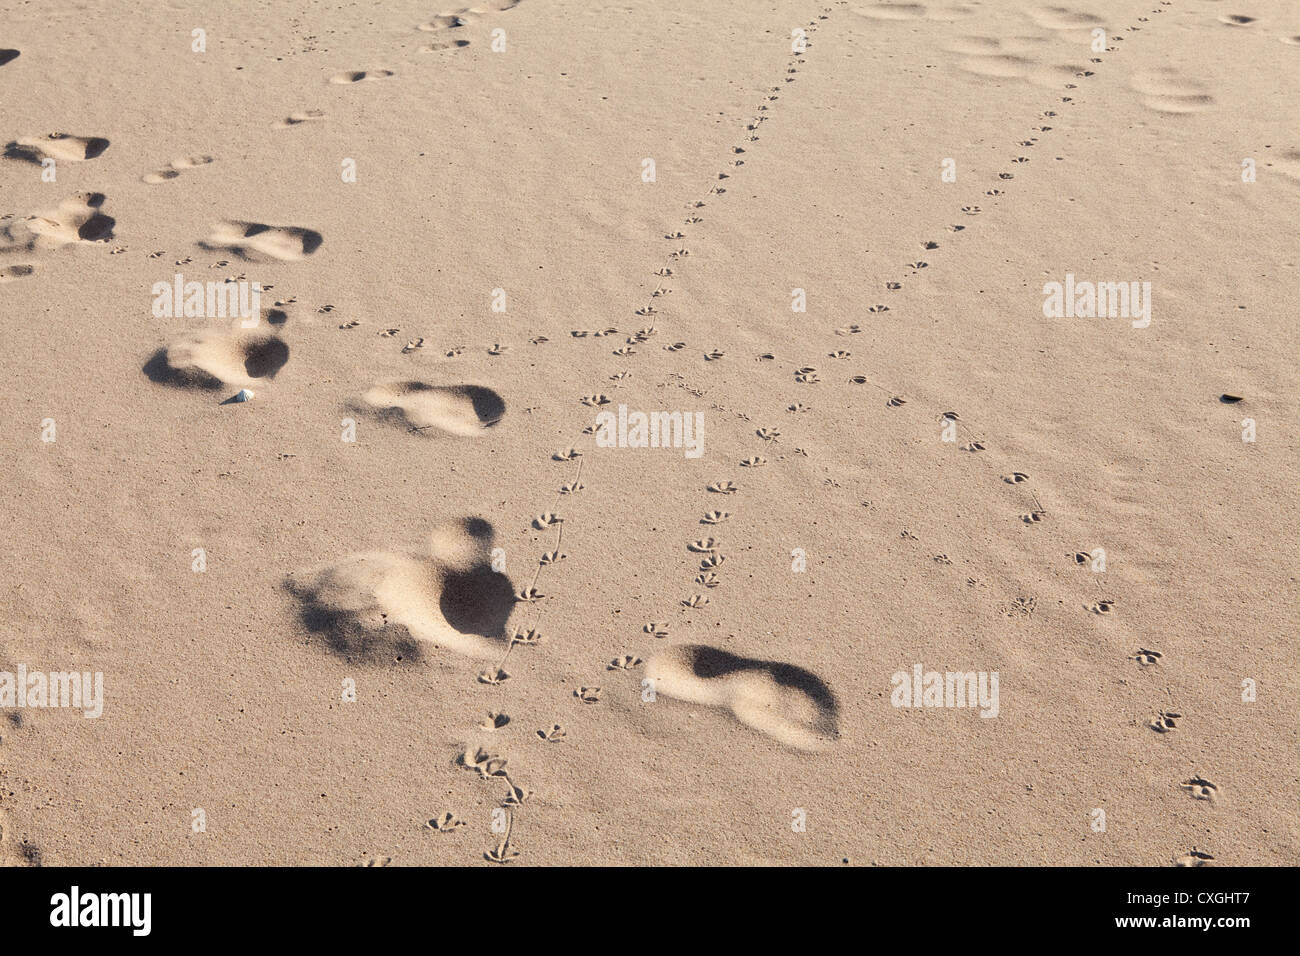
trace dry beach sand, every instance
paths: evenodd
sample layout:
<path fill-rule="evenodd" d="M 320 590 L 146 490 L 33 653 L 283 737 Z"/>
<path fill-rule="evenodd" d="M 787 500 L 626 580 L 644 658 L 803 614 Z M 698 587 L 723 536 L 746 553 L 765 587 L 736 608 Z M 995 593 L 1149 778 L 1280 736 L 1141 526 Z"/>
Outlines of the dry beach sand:
<path fill-rule="evenodd" d="M 0 672 L 102 672 L 103 714 L 11 704 L 0 717 L 0 856 L 6 864 L 1292 864 L 1300 858 L 1296 713 L 1296 455 L 1300 10 L 1284 0 L 1101 0 L 1065 7 L 1013 0 L 898 2 L 496 0 L 461 10 L 410 3 L 23 3 L 0 1 L 0 286 L 4 524 L 0 542 Z M 155 284 L 262 285 L 260 320 L 155 315 Z M 1044 314 L 1045 285 L 1066 279 L 1149 287 L 1150 318 Z M 898 706 L 915 667 L 998 679 L 984 707 Z M 698 426 L 692 447 L 608 447 L 602 436 L 657 410 Z"/>

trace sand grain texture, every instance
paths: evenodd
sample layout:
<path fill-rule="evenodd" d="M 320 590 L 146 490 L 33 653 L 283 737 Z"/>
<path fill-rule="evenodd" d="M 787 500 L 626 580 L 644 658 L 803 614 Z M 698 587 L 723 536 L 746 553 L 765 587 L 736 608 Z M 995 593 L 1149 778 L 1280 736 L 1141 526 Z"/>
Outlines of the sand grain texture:
<path fill-rule="evenodd" d="M 1124 0 L 1068 6 L 1023 2 L 644 2 L 501 0 L 449 10 L 411 2 L 89 6 L 0 2 L 0 142 L 0 355 L 5 535 L 0 543 L 0 670 L 102 671 L 104 716 L 33 707 L 0 713 L 0 862 L 7 864 L 1155 864 L 1297 864 L 1296 624 L 1297 243 L 1300 161 L 1292 83 L 1300 64 L 1300 11 L 1280 0 Z M 151 288 L 180 274 L 188 281 L 262 284 L 262 320 L 155 316 Z M 923 669 L 999 674 L 997 717 L 969 708 L 895 707 L 891 679 Z M 1152 319 L 1045 317 L 1044 283 L 1151 282 Z M 702 424 L 698 457 L 668 429 L 665 447 L 605 447 L 596 416 L 661 411 Z"/>

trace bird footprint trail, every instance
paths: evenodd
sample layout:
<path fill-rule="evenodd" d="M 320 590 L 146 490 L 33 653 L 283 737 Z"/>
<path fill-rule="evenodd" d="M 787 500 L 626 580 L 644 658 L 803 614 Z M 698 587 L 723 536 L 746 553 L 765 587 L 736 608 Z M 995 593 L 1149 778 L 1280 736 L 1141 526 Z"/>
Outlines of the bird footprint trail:
<path fill-rule="evenodd" d="M 1166 67 L 1135 73 L 1129 81 L 1130 87 L 1142 96 L 1143 105 L 1158 112 L 1176 114 L 1196 112 L 1211 108 L 1215 101 L 1207 89 Z M 949 49 L 970 57 L 962 66 L 973 72 L 994 76 L 1027 76 L 1033 80 L 1036 61 L 1031 55 L 1037 41 L 1031 38 L 998 39 L 965 38 Z M 1030 14 L 1038 26 L 1054 30 L 1093 30 L 1102 24 L 1095 16 L 1058 7 L 1038 8 Z M 941 420 L 964 434 L 968 441 L 958 447 L 968 452 L 983 452 L 988 446 L 956 412 L 945 411 Z M 1099 618 L 1114 618 L 1116 602 L 1106 594 L 1101 577 L 1089 576 L 1100 599 L 1079 606 Z M 1197 800 L 1215 801 L 1218 788 L 1199 776 L 1181 785 Z M 1062 105 L 1042 111 L 1040 125 L 1033 127 L 1033 134 L 1049 134 L 1061 108 L 1075 100 L 1072 95 L 1058 97 Z M 1034 508 L 1021 516 L 1025 524 L 1042 525 L 1050 516 L 1033 491 L 1027 492 Z M 1064 85 L 1067 92 L 1076 88 L 1077 82 L 1095 75 L 1095 69 L 1068 66 L 1056 71 L 1062 80 L 1071 69 L 1074 73 Z M 1180 714 L 1164 710 L 1149 726 L 1161 733 L 1173 732 Z M 1134 658 L 1144 667 L 1156 667 L 1161 656 L 1158 652 L 1142 650 Z M 1179 859 L 1179 865 L 1201 865 L 1213 857 L 1194 852 Z M 1023 485 L 1030 480 L 1026 473 L 1016 471 L 1004 476 L 1006 483 Z M 1031 614 L 1034 606 L 1034 598 L 1018 598 L 1016 613 Z M 1039 145 L 1039 135 L 1030 135 L 1016 144 L 1022 150 Z M 1009 168 L 997 174 L 999 182 L 1007 184 L 1016 177 Z M 850 381 L 881 388 L 866 375 L 857 375 Z M 1105 52 L 1114 53 L 1123 37 L 1111 36 Z M 999 198 L 1007 193 L 1002 187 L 988 189 L 984 196 Z M 1031 159 L 1023 154 L 1009 161 L 1023 168 Z M 797 381 L 811 381 L 804 367 L 796 371 Z M 979 206 L 967 205 L 961 210 L 969 215 L 980 213 Z M 902 407 L 904 401 L 896 394 L 888 400 L 892 406 Z M 916 274 L 926 263 L 911 263 L 908 267 Z M 1051 85 L 1051 71 L 1037 75 Z M 1159 14 L 1171 4 L 1164 2 L 1151 13 Z M 901 282 L 887 282 L 887 289 L 901 288 Z M 965 231 L 966 226 L 950 226 L 953 232 Z M 1095 56 L 1090 62 L 1097 65 L 1103 60 Z M 1128 31 L 1138 31 L 1142 27 L 1130 25 Z M 1149 18 L 1139 17 L 1139 22 L 1149 22 Z"/>
<path fill-rule="evenodd" d="M 586 487 L 582 484 L 583 456 L 573 449 L 551 455 L 553 461 L 567 462 L 576 461 L 577 465 L 572 479 L 561 486 L 551 509 L 535 517 L 531 525 L 539 531 L 555 531 L 554 547 L 540 557 L 529 585 L 521 588 L 512 595 L 516 607 L 526 614 L 529 608 L 535 607 L 531 626 L 517 625 L 513 629 L 502 654 L 494 667 L 479 675 L 479 682 L 493 686 L 501 685 L 511 677 L 505 668 L 516 647 L 534 647 L 542 643 L 543 637 L 540 628 L 543 615 L 542 601 L 545 596 L 537 587 L 543 569 L 567 558 L 562 549 L 566 521 L 555 511 L 563 497 L 580 493 Z M 500 807 L 508 817 L 503 838 L 484 855 L 487 860 L 501 864 L 509 863 L 521 855 L 512 840 L 516 814 L 533 792 L 518 785 L 504 774 L 505 760 L 500 760 L 501 772 L 507 786 L 507 794 Z M 538 731 L 539 737 L 547 743 L 557 743 L 567 738 L 569 732 L 556 722 L 548 730 Z M 488 713 L 494 723 L 500 718 L 500 710 L 493 710 Z"/>
<path fill-rule="evenodd" d="M 666 696 L 726 708 L 742 722 L 795 749 L 818 750 L 830 745 L 838 737 L 837 708 L 833 695 L 818 677 L 796 666 L 741 657 L 701 645 L 687 645 L 660 653 L 646 668 L 647 681 Z M 715 537 L 705 537 L 687 543 L 686 549 L 702 559 L 694 583 L 709 591 L 723 584 L 717 572 L 726 560 Z M 747 124 L 744 144 L 732 146 L 733 157 L 743 157 L 760 138 L 759 132 L 783 87 L 769 87 L 756 116 Z M 664 237 L 672 244 L 665 263 L 653 272 L 657 280 L 670 279 L 677 272 L 675 266 L 689 256 L 688 234 L 678 229 Z M 730 180 L 733 172 L 722 171 L 700 199 L 688 204 L 689 213 L 682 225 L 689 229 L 705 221 L 701 211 L 728 190 L 718 183 Z M 621 359 L 637 354 L 639 346 L 655 336 L 656 328 L 648 327 L 626 337 L 611 353 Z M 656 281 L 646 303 L 633 311 L 640 317 L 658 314 L 657 302 L 674 291 L 661 281 Z M 792 49 L 784 82 L 796 82 L 798 66 L 804 64 L 805 49 Z M 687 611 L 705 609 L 711 600 L 704 592 L 687 595 L 678 605 Z M 740 488 L 730 479 L 712 482 L 706 490 L 711 494 L 731 496 Z M 668 635 L 668 624 L 650 621 L 642 631 L 658 640 Z M 574 692 L 584 703 L 598 704 L 601 688 L 587 687 Z M 719 524 L 731 518 L 731 513 L 715 509 L 705 512 L 704 524 Z M 727 353 L 719 347 L 699 350 L 704 362 L 721 362 Z M 610 404 L 609 397 L 595 392 L 581 399 L 589 408 Z M 609 327 L 601 332 L 573 331 L 572 337 L 597 339 L 619 331 Z M 761 427 L 755 434 L 766 442 L 779 442 L 779 430 Z M 617 662 L 641 661 L 633 654 L 617 658 L 613 670 L 631 669 Z M 746 467 L 759 467 L 766 460 L 756 456 L 745 459 Z M 808 23 L 803 35 L 813 34 L 824 15 Z M 679 342 L 664 347 L 667 353 L 681 352 L 687 345 Z M 746 159 L 730 160 L 729 169 L 737 172 Z"/>

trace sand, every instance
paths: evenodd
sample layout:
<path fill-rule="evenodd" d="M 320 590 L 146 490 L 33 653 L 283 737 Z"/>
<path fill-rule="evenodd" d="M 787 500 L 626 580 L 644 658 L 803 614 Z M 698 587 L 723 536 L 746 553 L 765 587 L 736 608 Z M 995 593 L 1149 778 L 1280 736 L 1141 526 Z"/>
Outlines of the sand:
<path fill-rule="evenodd" d="M 1300 66 L 1300 10 L 1281 0 L 1117 0 L 1061 8 L 1016 0 L 908 3 L 495 0 L 473 7 L 238 2 L 0 5 L 4 156 L 0 161 L 0 272 L 4 533 L 0 538 L 0 672 L 102 674 L 102 714 L 4 700 L 0 686 L 0 859 L 11 864 L 637 865 L 641 864 L 1294 865 L 1300 857 L 1296 720 L 1296 309 L 1300 151 L 1292 80 Z M 1123 308 L 1098 310 L 1084 283 L 1123 284 Z M 258 282 L 257 322 L 223 308 Z M 1051 283 L 1071 301 L 1053 315 Z"/>

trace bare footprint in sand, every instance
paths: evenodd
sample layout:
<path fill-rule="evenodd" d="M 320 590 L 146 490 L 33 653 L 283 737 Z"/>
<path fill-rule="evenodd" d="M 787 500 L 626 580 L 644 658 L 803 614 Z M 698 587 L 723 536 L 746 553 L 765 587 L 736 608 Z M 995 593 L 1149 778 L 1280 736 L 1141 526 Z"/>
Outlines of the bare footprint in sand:
<path fill-rule="evenodd" d="M 217 329 L 206 329 L 184 335 L 155 353 L 142 369 L 153 382 L 185 388 L 208 390 L 250 387 L 259 381 L 273 379 L 289 360 L 289 346 L 277 337 L 267 334 L 239 334 Z"/>
<path fill-rule="evenodd" d="M 739 721 L 792 747 L 805 750 L 821 750 L 831 745 L 838 737 L 838 706 L 833 694 L 822 680 L 810 672 L 789 664 L 745 658 L 703 644 L 677 646 L 655 656 L 646 665 L 646 675 L 656 693 L 685 702 L 728 709 Z"/>
<path fill-rule="evenodd" d="M 29 264 L 15 264 L 10 266 L 0 267 L 0 283 L 4 283 L 16 281 L 32 276 L 36 270 L 36 266 Z"/>
<path fill-rule="evenodd" d="M 368 71 L 345 71 L 334 75 L 329 79 L 330 84 L 345 85 L 365 81 L 381 80 L 396 75 L 390 70 L 383 69 Z"/>
<path fill-rule="evenodd" d="M 46 158 L 64 162 L 78 162 L 98 158 L 108 147 L 111 141 L 102 137 L 84 137 L 61 133 L 52 133 L 45 136 L 24 138 L 6 143 L 4 157 L 41 165 Z"/>
<path fill-rule="evenodd" d="M 175 179 L 185 170 L 213 163 L 214 157 L 203 155 L 175 159 L 166 167 L 142 176 L 142 181 L 148 184 L 157 184 Z"/>
<path fill-rule="evenodd" d="M 438 386 L 419 381 L 398 381 L 374 386 L 362 396 L 362 402 L 368 410 L 377 411 L 381 416 L 395 418 L 425 434 L 436 430 L 463 437 L 478 437 L 504 417 L 506 406 L 504 400 L 492 389 L 476 385 Z"/>
<path fill-rule="evenodd" d="M 25 839 L 19 841 L 16 837 L 4 811 L 0 808 L 0 867 L 41 866 L 43 862 L 43 855 L 38 847 Z"/>
<path fill-rule="evenodd" d="M 873 19 L 884 20 L 905 20 L 918 19 L 925 15 L 925 7 L 919 4 L 897 3 L 881 3 L 875 6 L 860 8 L 855 8 L 854 12 Z"/>
<path fill-rule="evenodd" d="M 313 632 L 324 634 L 336 652 L 375 660 L 409 656 L 417 659 L 430 649 L 445 648 L 476 659 L 499 659 L 507 646 L 506 624 L 514 604 L 513 587 L 506 576 L 491 569 L 493 526 L 481 517 L 460 518 L 433 531 L 426 550 L 417 552 L 374 552 L 352 555 L 340 561 L 289 575 L 285 587 L 302 602 L 302 619 Z"/>
<path fill-rule="evenodd" d="M 423 32 L 439 32 L 468 26 L 480 16 L 490 13 L 498 13 L 507 11 L 519 5 L 522 0 L 485 0 L 471 7 L 462 8 L 446 13 L 442 13 L 419 25 L 417 29 Z M 467 41 L 458 45 L 467 45 Z"/>
<path fill-rule="evenodd" d="M 290 128 L 310 122 L 320 121 L 325 118 L 325 113 L 320 110 L 307 110 L 291 113 L 289 116 L 275 124 L 275 128 Z"/>
<path fill-rule="evenodd" d="M 1300 149 L 1282 150 L 1277 158 L 1276 165 L 1279 170 L 1295 181 L 1300 182 Z"/>
<path fill-rule="evenodd" d="M 1099 18 L 1088 12 L 1072 10 L 1062 6 L 1044 6 L 1031 11 L 1030 16 L 1037 25 L 1046 29 L 1057 30 L 1088 29 L 1103 25 Z"/>
<path fill-rule="evenodd" d="M 0 251 L 30 251 L 40 247 L 56 248 L 72 243 L 82 242 L 86 243 L 107 241 L 112 238 L 115 220 L 99 211 L 106 198 L 102 193 L 80 193 L 65 199 L 54 209 L 10 223 L 0 230 Z"/>
<path fill-rule="evenodd" d="M 228 250 L 245 259 L 252 261 L 278 260 L 283 261 L 298 261 L 314 253 L 324 241 L 321 234 L 311 229 L 283 226 L 274 226 L 252 222 L 231 220 L 220 222 L 213 226 L 209 238 L 198 245 L 207 250 Z"/>
<path fill-rule="evenodd" d="M 450 50 L 462 49 L 470 45 L 470 41 L 462 39 L 449 39 L 445 40 L 437 40 L 419 48 L 419 52 L 429 53 Z"/>
<path fill-rule="evenodd" d="M 917 3 L 882 2 L 869 6 L 854 8 L 853 12 L 871 19 L 890 21 L 901 21 L 921 19 L 944 22 L 951 22 L 968 15 L 974 11 L 974 6 L 960 3 L 942 6 L 933 6 Z"/>
<path fill-rule="evenodd" d="M 1185 114 L 1203 111 L 1213 106 L 1215 99 L 1202 84 L 1185 76 L 1170 68 L 1159 68 L 1136 73 L 1130 80 L 1130 87 L 1142 96 L 1142 104 L 1155 111 L 1167 114 Z"/>

